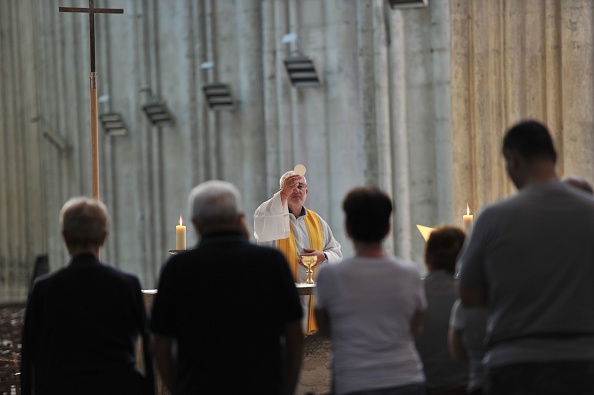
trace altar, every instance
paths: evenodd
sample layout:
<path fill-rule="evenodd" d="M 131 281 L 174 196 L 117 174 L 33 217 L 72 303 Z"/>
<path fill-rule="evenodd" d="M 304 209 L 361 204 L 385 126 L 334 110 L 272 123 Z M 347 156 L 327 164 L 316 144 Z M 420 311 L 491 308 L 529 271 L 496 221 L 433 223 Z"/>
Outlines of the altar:
<path fill-rule="evenodd" d="M 300 283 L 295 283 L 299 295 L 310 295 L 314 294 L 315 288 L 316 286 L 314 282 L 314 284 Z"/>

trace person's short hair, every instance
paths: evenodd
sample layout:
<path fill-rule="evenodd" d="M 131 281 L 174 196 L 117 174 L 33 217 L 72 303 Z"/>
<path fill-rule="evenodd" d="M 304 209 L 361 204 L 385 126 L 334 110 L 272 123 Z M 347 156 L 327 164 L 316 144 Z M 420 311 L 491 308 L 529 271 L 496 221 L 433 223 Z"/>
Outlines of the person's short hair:
<path fill-rule="evenodd" d="M 68 239 L 68 243 L 73 246 L 84 247 L 93 247 L 100 246 L 103 241 L 104 236 L 108 230 L 109 214 L 105 205 L 98 200 L 85 197 L 75 197 L 68 200 L 61 209 L 60 216 L 60 222 L 63 235 Z"/>
<path fill-rule="evenodd" d="M 537 121 L 532 120 L 528 120 L 519 123 L 511 127 L 506 133 L 503 140 L 503 150 L 508 149 L 517 153 L 523 158 L 528 161 L 545 158 L 556 162 L 557 155 L 552 138 L 546 126 Z"/>
<path fill-rule="evenodd" d="M 189 195 L 188 201 L 191 218 L 203 227 L 208 228 L 235 224 L 239 215 L 243 214 L 243 208 L 240 191 L 234 185 L 228 182 L 217 180 L 211 180 L 202 183 L 193 188 Z"/>
<path fill-rule="evenodd" d="M 466 235 L 462 229 L 452 226 L 441 226 L 432 231 L 426 243 L 426 247 L 425 251 L 426 261 L 431 270 L 444 269 L 453 275 L 455 271 L 456 260 L 464 243 Z"/>
<path fill-rule="evenodd" d="M 592 185 L 585 179 L 581 177 L 575 176 L 568 176 L 563 179 L 563 183 L 564 182 L 574 187 L 580 189 L 592 195 L 594 194 L 594 191 Z"/>
<path fill-rule="evenodd" d="M 343 207 L 346 217 L 346 224 L 349 229 L 352 240 L 367 242 L 378 242 L 383 240 L 386 236 L 389 230 L 391 214 L 393 209 L 391 199 L 386 193 L 375 187 L 357 187 L 348 192 L 343 201 Z"/>
<path fill-rule="evenodd" d="M 279 180 L 279 187 L 282 188 L 284 183 L 285 179 L 289 177 L 290 176 L 298 174 L 296 173 L 292 170 L 290 170 L 283 174 Z M 305 183 L 307 183 L 305 176 L 302 176 L 304 180 Z"/>

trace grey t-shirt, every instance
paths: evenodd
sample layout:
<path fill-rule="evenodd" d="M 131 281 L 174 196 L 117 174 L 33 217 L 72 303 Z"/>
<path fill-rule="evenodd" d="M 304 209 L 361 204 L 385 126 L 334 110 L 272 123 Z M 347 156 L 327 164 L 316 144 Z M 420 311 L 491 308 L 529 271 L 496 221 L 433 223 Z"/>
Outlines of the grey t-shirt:
<path fill-rule="evenodd" d="M 459 334 L 465 349 L 469 362 L 469 371 L 468 392 L 484 387 L 484 380 L 483 365 L 482 360 L 486 351 L 485 335 L 488 314 L 488 310 L 483 308 L 466 308 L 460 304 L 460 300 L 456 300 L 452 308 L 450 320 L 450 328 Z"/>
<path fill-rule="evenodd" d="M 459 279 L 462 286 L 479 286 L 487 291 L 488 304 L 491 309 L 487 330 L 489 349 L 485 361 L 490 367 L 529 361 L 594 360 L 594 241 L 594 198 L 560 182 L 556 181 L 525 187 L 512 197 L 486 207 L 478 217 L 471 235 L 462 251 L 459 262 L 461 268 Z"/>
<path fill-rule="evenodd" d="M 426 377 L 426 386 L 430 389 L 453 385 L 465 385 L 468 377 L 468 370 L 465 364 L 455 361 L 449 353 L 447 341 L 451 308 L 456 299 L 453 276 L 445 270 L 435 270 L 430 272 L 423 281 L 427 300 L 427 309 L 424 316 L 423 332 L 415 344 L 422 360 Z"/>
<path fill-rule="evenodd" d="M 318 271 L 315 303 L 317 308 L 325 309 L 329 315 L 333 356 L 333 374 L 334 394 L 339 395 L 352 392 L 383 388 L 388 388 L 424 382 L 424 375 L 420 358 L 415 348 L 411 328 L 411 321 L 416 312 L 425 310 L 426 300 L 419 272 L 415 265 L 397 257 L 372 258 L 368 257 L 351 257 L 346 259 L 339 265 L 330 265 L 322 268 Z"/>

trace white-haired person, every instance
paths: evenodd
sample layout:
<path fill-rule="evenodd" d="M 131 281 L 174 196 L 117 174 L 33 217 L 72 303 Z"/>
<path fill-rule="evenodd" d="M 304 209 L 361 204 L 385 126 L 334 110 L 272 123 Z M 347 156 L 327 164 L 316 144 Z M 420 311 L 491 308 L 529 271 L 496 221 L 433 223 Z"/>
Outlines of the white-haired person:
<path fill-rule="evenodd" d="M 303 334 L 301 327 L 302 309 L 293 279 L 284 256 L 278 251 L 250 243 L 240 195 L 236 187 L 227 182 L 213 180 L 202 183 L 190 191 L 189 202 L 192 223 L 200 239 L 195 248 L 171 257 L 163 267 L 152 311 L 151 326 L 154 336 L 154 351 L 157 364 L 165 385 L 176 395 L 195 394 L 237 394 L 252 393 L 276 395 L 292 394 L 295 389 L 302 360 Z M 258 299 L 258 308 L 254 310 L 254 298 Z"/>
<path fill-rule="evenodd" d="M 322 265 L 337 263 L 342 260 L 341 246 L 336 240 L 329 225 L 315 212 L 305 207 L 305 202 L 309 191 L 305 177 L 289 170 L 280 179 L 280 189 L 274 194 L 272 198 L 263 203 L 254 212 L 254 234 L 257 244 L 277 248 L 284 254 L 288 261 L 296 283 L 305 282 L 307 278 L 306 267 L 301 261 L 302 256 L 316 256 L 314 272 L 318 270 Z M 317 329 L 313 315 L 313 297 L 302 296 L 302 301 L 306 315 L 304 322 L 305 329 L 307 334 L 313 334 Z"/>
<path fill-rule="evenodd" d="M 22 352 L 21 395 L 81 394 L 94 395 L 112 394 L 117 395 L 145 395 L 154 393 L 154 386 L 147 320 L 140 283 L 136 277 L 109 266 L 99 260 L 99 251 L 108 236 L 108 211 L 104 204 L 96 200 L 80 197 L 68 200 L 61 210 L 60 219 L 63 238 L 71 258 L 68 266 L 37 279 L 34 284 L 28 300 L 24 325 Z M 142 375 L 136 367 L 136 354 L 137 340 L 141 334 L 143 338 L 146 375 Z"/>

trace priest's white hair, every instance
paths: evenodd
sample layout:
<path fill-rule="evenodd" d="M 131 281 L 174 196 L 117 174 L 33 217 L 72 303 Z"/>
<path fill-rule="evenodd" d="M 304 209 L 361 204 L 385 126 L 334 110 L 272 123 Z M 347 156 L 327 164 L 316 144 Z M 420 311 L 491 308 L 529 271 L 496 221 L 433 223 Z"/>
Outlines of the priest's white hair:
<path fill-rule="evenodd" d="M 282 190 L 285 179 L 289 177 L 290 176 L 297 174 L 294 170 L 289 170 L 291 171 L 288 171 L 282 175 L 279 181 L 279 186 Z M 307 184 L 307 182 L 305 178 L 305 176 L 302 176 L 304 180 L 304 183 Z"/>
<path fill-rule="evenodd" d="M 211 180 L 202 183 L 191 190 L 188 200 L 190 215 L 192 219 L 202 225 L 209 226 L 215 226 L 236 223 L 238 215 L 243 214 L 243 208 L 240 191 L 234 185 L 228 182 L 217 180 Z"/>

